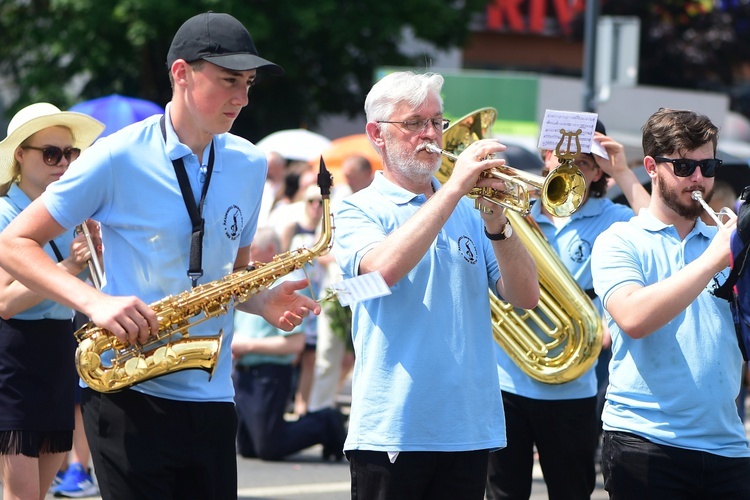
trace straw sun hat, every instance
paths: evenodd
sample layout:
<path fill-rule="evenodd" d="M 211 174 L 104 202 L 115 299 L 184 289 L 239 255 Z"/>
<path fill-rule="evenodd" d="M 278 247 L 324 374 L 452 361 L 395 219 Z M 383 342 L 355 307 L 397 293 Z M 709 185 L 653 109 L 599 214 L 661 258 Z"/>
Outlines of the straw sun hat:
<path fill-rule="evenodd" d="M 17 147 L 30 136 L 39 131 L 52 126 L 64 126 L 71 130 L 73 137 L 73 147 L 84 149 L 92 144 L 105 128 L 104 124 L 85 114 L 73 112 L 64 112 L 52 104 L 46 103 L 37 103 L 28 106 L 17 112 L 8 125 L 7 136 L 0 144 L 0 185 L 8 183 L 12 180 L 13 171 L 14 154 Z"/>

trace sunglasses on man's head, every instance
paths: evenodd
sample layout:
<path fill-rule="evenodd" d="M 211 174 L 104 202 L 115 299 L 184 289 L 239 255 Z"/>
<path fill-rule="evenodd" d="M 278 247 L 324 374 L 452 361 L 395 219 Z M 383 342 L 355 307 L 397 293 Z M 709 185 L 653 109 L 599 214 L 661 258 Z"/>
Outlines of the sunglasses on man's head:
<path fill-rule="evenodd" d="M 64 156 L 69 163 L 75 160 L 79 157 L 81 150 L 78 148 L 69 147 L 64 149 L 54 146 L 41 147 L 29 146 L 22 146 L 23 149 L 29 149 L 41 151 L 44 163 L 49 166 L 54 166 L 58 164 Z"/>
<path fill-rule="evenodd" d="M 674 159 L 658 156 L 653 158 L 658 162 L 672 163 L 675 175 L 679 177 L 690 177 L 699 166 L 703 176 L 708 178 L 716 175 L 718 169 L 723 163 L 721 159 L 713 158 L 701 160 L 697 160 L 681 158 Z"/>

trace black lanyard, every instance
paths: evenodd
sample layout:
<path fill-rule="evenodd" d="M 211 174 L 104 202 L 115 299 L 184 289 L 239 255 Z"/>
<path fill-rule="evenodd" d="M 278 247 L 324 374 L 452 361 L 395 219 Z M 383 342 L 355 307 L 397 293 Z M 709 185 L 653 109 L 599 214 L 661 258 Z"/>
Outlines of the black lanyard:
<path fill-rule="evenodd" d="M 173 165 L 182 194 L 192 225 L 192 231 L 190 253 L 190 263 L 187 274 L 191 281 L 193 287 L 197 286 L 198 279 L 203 276 L 202 263 L 202 244 L 204 233 L 205 221 L 202 216 L 202 212 L 213 169 L 214 159 L 214 145 L 212 140 L 209 156 L 205 181 L 203 185 L 199 203 L 197 206 L 182 158 L 178 160 L 172 160 Z M 166 144 L 166 137 L 165 116 L 162 115 L 160 123 L 163 136 Z"/>

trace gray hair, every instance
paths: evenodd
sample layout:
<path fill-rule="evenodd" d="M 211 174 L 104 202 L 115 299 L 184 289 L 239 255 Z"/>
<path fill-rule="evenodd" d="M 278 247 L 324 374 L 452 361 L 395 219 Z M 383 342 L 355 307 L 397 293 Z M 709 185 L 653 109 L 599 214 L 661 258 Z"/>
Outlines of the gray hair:
<path fill-rule="evenodd" d="M 368 122 L 390 119 L 395 108 L 402 103 L 407 103 L 413 108 L 417 108 L 432 95 L 436 97 L 442 109 L 443 103 L 440 92 L 445 79 L 440 75 L 433 73 L 419 74 L 409 71 L 389 73 L 373 86 L 366 98 L 364 108 Z"/>

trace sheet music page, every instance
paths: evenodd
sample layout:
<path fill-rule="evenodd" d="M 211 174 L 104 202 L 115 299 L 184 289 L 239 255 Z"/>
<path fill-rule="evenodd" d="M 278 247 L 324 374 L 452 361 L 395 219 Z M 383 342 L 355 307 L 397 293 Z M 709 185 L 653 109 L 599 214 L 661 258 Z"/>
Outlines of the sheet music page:
<path fill-rule="evenodd" d="M 540 149 L 555 150 L 560 142 L 562 136 L 561 129 L 570 133 L 574 133 L 580 129 L 581 131 L 579 138 L 581 148 L 581 152 L 590 153 L 598 115 L 598 113 L 561 111 L 546 109 L 541 129 L 538 146 Z M 565 139 L 560 150 L 563 152 L 569 151 L 567 139 Z M 575 151 L 575 141 L 570 145 L 570 150 Z"/>
<path fill-rule="evenodd" d="M 391 294 L 391 292 L 380 272 L 376 271 L 364 274 L 333 284 L 330 288 L 336 292 L 336 296 L 342 306 L 347 306 L 351 304 Z"/>

